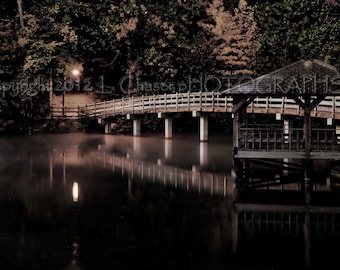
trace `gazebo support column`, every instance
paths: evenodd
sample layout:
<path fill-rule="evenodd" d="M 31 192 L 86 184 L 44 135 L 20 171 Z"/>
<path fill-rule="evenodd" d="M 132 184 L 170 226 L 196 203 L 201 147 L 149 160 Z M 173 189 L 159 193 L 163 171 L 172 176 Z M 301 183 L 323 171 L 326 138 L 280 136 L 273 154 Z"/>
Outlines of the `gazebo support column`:
<path fill-rule="evenodd" d="M 237 150 L 239 146 L 239 129 L 240 125 L 239 120 L 239 112 L 237 112 L 233 114 L 233 149 L 234 153 L 238 151 Z"/>
<path fill-rule="evenodd" d="M 234 104 L 232 112 L 233 112 L 233 149 L 234 155 L 238 153 L 237 152 L 240 146 L 239 144 L 240 140 L 240 133 L 239 131 L 241 126 L 247 123 L 247 118 L 246 111 L 247 107 L 255 98 L 256 97 L 245 98 L 239 99 L 235 97 L 234 98 Z"/>
<path fill-rule="evenodd" d="M 310 156 L 311 148 L 311 115 L 310 110 L 311 112 L 310 105 L 310 96 L 306 96 L 305 98 L 304 115 L 304 132 L 305 148 L 305 152 L 307 157 Z"/>
<path fill-rule="evenodd" d="M 305 146 L 304 144 L 306 157 L 309 157 L 312 150 L 311 138 L 312 136 L 311 132 L 312 130 L 311 116 L 311 112 L 325 97 L 325 95 L 320 95 L 317 97 L 311 102 L 311 96 L 309 95 L 305 95 L 304 99 L 304 103 L 300 98 L 296 97 L 294 98 L 295 102 L 304 110 L 304 138 Z"/>

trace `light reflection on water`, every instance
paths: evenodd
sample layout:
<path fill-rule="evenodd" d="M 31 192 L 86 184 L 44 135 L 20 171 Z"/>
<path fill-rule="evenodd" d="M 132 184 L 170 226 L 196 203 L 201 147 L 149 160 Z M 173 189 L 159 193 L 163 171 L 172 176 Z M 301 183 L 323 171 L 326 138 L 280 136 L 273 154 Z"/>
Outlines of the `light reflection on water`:
<path fill-rule="evenodd" d="M 300 175 L 295 170 L 299 165 L 289 168 L 277 164 L 256 162 L 249 170 L 250 182 L 237 189 L 232 177 L 231 137 L 217 137 L 206 143 L 191 140 L 190 136 L 169 140 L 158 137 L 138 137 L 79 134 L 66 134 L 25 137 L 0 138 L 0 219 L 0 269 L 35 267 L 37 269 L 129 269 L 133 268 L 164 269 L 289 269 L 315 263 L 316 267 L 321 264 L 317 257 L 319 252 L 330 261 L 333 253 L 327 253 L 327 240 L 331 245 L 340 236 L 340 213 L 337 193 L 329 177 L 321 170 L 322 164 L 315 163 L 322 181 L 315 181 L 311 186 L 312 192 L 304 190 L 302 182 L 294 179 Z M 317 249 L 321 242 L 323 250 Z"/>

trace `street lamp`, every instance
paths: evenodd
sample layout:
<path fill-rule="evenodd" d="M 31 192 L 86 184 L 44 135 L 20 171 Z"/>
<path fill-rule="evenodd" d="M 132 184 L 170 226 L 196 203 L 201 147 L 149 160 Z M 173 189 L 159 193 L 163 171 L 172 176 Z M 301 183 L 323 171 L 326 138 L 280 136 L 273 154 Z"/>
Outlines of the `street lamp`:
<path fill-rule="evenodd" d="M 70 74 L 67 76 L 69 76 L 76 82 L 78 87 L 78 92 L 80 89 L 80 78 L 82 70 L 82 67 L 78 65 L 78 67 L 73 67 L 73 69 L 70 65 L 66 70 L 66 74 Z M 65 117 L 65 84 L 63 88 L 62 103 L 62 116 Z"/>
<path fill-rule="evenodd" d="M 78 68 L 73 68 L 71 71 L 72 76 L 74 80 L 77 84 L 78 89 L 77 89 L 79 93 L 80 89 L 80 82 L 81 70 Z"/>

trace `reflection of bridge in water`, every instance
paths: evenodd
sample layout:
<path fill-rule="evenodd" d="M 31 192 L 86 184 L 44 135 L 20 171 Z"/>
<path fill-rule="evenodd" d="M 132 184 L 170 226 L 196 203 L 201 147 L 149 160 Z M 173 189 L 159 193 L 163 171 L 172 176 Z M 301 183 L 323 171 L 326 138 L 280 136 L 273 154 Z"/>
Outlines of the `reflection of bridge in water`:
<path fill-rule="evenodd" d="M 101 152 L 93 157 L 96 162 L 101 162 L 105 168 L 111 167 L 113 172 L 120 171 L 122 175 L 127 177 L 132 180 L 146 182 L 159 183 L 167 186 L 171 186 L 177 188 L 181 188 L 192 191 L 205 192 L 214 195 L 221 195 L 226 196 L 227 180 L 227 174 L 200 171 L 195 169 L 195 166 L 191 169 L 184 169 L 165 164 L 158 160 L 157 163 L 134 159 L 127 157 L 118 156 L 114 154 L 109 154 L 105 152 Z"/>
<path fill-rule="evenodd" d="M 103 169 L 108 169 L 115 173 L 119 173 L 123 177 L 127 177 L 129 181 L 129 188 L 132 181 L 160 184 L 197 192 L 207 193 L 214 195 L 227 196 L 227 174 L 221 172 L 219 173 L 204 171 L 196 166 L 190 168 L 181 168 L 168 164 L 163 160 L 159 159 L 155 162 L 136 159 L 132 158 L 129 153 L 124 156 L 113 153 L 105 149 L 101 149 L 101 145 L 97 145 L 99 149 L 87 152 L 83 154 L 78 147 L 73 148 L 69 148 L 65 150 L 53 149 L 50 155 L 50 178 L 53 183 L 54 167 L 58 164 L 62 164 L 64 181 L 67 181 L 67 168 L 68 164 L 75 163 L 78 158 L 84 160 L 86 165 L 90 166 L 94 164 L 102 166 Z M 201 156 L 201 165 L 205 165 L 206 157 Z M 170 152 L 166 152 L 166 158 L 169 158 Z M 202 155 L 208 154 L 201 151 Z"/>

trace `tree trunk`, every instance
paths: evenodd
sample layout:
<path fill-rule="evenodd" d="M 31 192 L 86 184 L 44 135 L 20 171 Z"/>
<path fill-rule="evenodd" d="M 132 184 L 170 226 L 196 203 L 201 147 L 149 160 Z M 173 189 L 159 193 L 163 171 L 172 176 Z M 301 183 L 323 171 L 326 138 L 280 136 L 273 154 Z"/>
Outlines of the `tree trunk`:
<path fill-rule="evenodd" d="M 20 21 L 20 27 L 23 28 L 24 28 L 23 12 L 22 5 L 22 0 L 17 0 L 18 10 Z"/>

